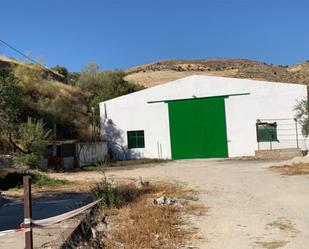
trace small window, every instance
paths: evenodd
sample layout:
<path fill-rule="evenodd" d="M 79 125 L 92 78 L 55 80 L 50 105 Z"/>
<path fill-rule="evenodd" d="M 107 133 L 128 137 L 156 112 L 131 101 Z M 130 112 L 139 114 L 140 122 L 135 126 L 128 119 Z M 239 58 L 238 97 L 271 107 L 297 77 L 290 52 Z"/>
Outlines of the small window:
<path fill-rule="evenodd" d="M 277 134 L 277 124 L 276 122 L 272 123 L 263 123 L 259 122 L 255 125 L 257 125 L 257 141 L 260 142 L 267 142 L 278 141 Z"/>
<path fill-rule="evenodd" d="M 142 130 L 138 130 L 140 131 L 127 131 L 128 147 L 129 149 L 134 148 L 144 148 L 145 146 L 144 135 L 144 131 Z"/>

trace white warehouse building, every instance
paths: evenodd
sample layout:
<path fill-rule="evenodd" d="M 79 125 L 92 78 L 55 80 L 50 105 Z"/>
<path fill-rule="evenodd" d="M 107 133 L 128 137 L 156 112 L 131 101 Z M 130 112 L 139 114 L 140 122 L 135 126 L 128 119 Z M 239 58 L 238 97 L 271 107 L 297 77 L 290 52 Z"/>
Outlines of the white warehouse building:
<path fill-rule="evenodd" d="M 242 79 L 194 75 L 113 99 L 100 103 L 100 110 L 101 126 L 103 139 L 107 141 L 111 151 L 120 159 L 149 158 L 181 159 L 198 158 L 219 158 L 243 156 L 254 156 L 257 150 L 295 148 L 306 150 L 306 139 L 302 136 L 295 120 L 295 107 L 298 101 L 307 97 L 307 86 L 299 84 L 279 83 Z"/>

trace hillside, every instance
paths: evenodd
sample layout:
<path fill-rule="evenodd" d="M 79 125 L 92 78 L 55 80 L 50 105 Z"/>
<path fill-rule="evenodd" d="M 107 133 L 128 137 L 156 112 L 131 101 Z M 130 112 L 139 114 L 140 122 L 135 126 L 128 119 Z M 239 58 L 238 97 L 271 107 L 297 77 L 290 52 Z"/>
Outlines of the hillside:
<path fill-rule="evenodd" d="M 274 82 L 279 82 L 300 83 L 309 84 L 309 61 L 291 66 L 271 65 L 261 62 L 244 59 L 209 59 L 207 60 L 166 60 L 131 68 L 125 71 L 127 72 L 126 80 L 135 83 L 140 84 L 146 87 L 150 87 L 191 75 L 200 75 L 217 76 L 239 78 L 244 78 L 269 81 Z"/>
<path fill-rule="evenodd" d="M 19 113 L 19 123 L 24 122 L 28 116 L 37 119 L 43 119 L 47 129 L 53 129 L 55 124 L 57 129 L 57 134 L 59 139 L 72 138 L 78 138 L 84 140 L 91 138 L 91 125 L 88 107 L 88 93 L 75 86 L 65 84 L 59 80 L 64 78 L 57 73 L 43 68 L 37 65 L 23 63 L 17 60 L 0 57 L 0 76 L 5 75 L 8 73 L 14 74 L 14 81 L 17 82 L 20 100 Z"/>
<path fill-rule="evenodd" d="M 6 71 L 13 72 L 20 88 L 20 93 L 22 104 L 20 109 L 21 113 L 20 122 L 24 121 L 25 117 L 30 116 L 37 119 L 43 119 L 48 128 L 52 129 L 56 123 L 60 138 L 78 138 L 83 140 L 87 140 L 91 138 L 91 119 L 90 110 L 92 106 L 97 107 L 99 102 L 136 91 L 141 89 L 140 86 L 128 83 L 129 82 L 149 87 L 161 84 L 194 74 L 203 75 L 243 78 L 276 82 L 304 83 L 309 85 L 309 62 L 302 63 L 291 66 L 268 65 L 268 64 L 261 62 L 243 59 L 220 59 L 198 60 L 169 60 L 161 61 L 128 69 L 124 72 L 119 71 L 103 72 L 87 70 L 80 73 L 74 73 L 82 88 L 76 86 L 70 81 L 60 81 L 63 79 L 59 73 L 48 70 L 33 64 L 27 64 L 11 59 L 0 57 L 0 73 Z M 98 115 L 98 109 L 96 109 L 96 115 Z"/>
<path fill-rule="evenodd" d="M 40 65 L 24 63 L 14 59 L 0 57 L 0 95 L 10 97 L 0 99 L 1 108 L 0 112 L 3 116 L 0 128 L 0 135 L 2 130 L 17 130 L 19 126 L 27 121 L 28 117 L 37 120 L 42 120 L 48 130 L 53 130 L 56 126 L 57 134 L 57 139 L 73 139 L 88 140 L 93 139 L 93 128 L 95 128 L 95 135 L 99 137 L 99 103 L 106 100 L 134 92 L 143 89 L 140 85 L 132 84 L 124 80 L 126 74 L 122 71 L 118 70 L 112 71 L 99 71 L 99 66 L 95 63 L 88 63 L 82 72 L 71 72 L 64 67 L 60 66 L 53 67 L 53 70 L 45 68 Z M 95 127 L 92 126 L 95 120 Z"/>
<path fill-rule="evenodd" d="M 29 68 L 35 68 L 36 65 L 32 64 L 27 64 L 20 61 L 16 60 L 12 58 L 8 58 L 6 57 L 0 56 L 0 70 L 11 69 L 17 66 L 25 65 L 26 66 Z M 48 78 L 52 79 L 56 81 L 62 82 L 64 80 L 62 75 L 55 71 L 49 69 L 49 70 L 42 68 L 41 67 L 42 73 L 44 78 Z"/>

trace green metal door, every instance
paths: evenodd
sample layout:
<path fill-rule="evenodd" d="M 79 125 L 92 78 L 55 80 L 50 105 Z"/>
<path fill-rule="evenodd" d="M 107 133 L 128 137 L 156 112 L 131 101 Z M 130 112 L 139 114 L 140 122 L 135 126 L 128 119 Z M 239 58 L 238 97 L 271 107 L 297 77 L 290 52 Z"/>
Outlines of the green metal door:
<path fill-rule="evenodd" d="M 207 158 L 221 158 L 228 157 L 225 110 L 225 106 L 224 97 L 215 97 L 211 98 L 169 101 L 168 103 L 169 115 L 170 133 L 172 157 L 174 159 Z"/>

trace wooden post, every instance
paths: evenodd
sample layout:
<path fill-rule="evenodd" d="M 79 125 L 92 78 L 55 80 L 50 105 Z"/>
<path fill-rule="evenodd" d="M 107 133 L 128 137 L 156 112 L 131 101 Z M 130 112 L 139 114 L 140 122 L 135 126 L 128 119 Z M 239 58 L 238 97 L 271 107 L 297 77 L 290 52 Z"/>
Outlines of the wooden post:
<path fill-rule="evenodd" d="M 30 231 L 26 231 L 25 234 L 25 249 L 33 249 L 33 243 L 32 224 L 32 215 L 31 196 L 31 191 L 30 176 L 23 176 L 24 196 L 24 228 L 26 229 L 30 229 Z"/>

